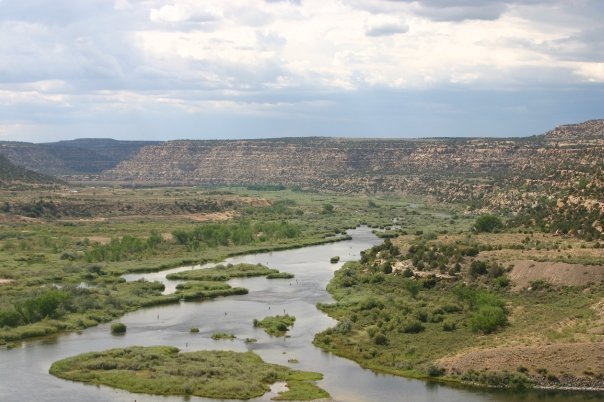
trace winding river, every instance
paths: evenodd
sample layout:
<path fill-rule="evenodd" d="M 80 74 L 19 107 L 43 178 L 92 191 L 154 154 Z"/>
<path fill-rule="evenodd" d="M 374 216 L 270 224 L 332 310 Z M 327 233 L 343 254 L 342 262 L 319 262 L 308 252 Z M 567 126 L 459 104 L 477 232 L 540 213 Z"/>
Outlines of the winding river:
<path fill-rule="evenodd" d="M 252 350 L 260 355 L 265 361 L 289 366 L 297 369 L 322 372 L 326 377 L 318 384 L 328 391 L 336 401 L 350 402 L 365 401 L 463 402 L 486 401 L 573 401 L 596 400 L 603 395 L 557 392 L 532 392 L 517 394 L 507 392 L 460 389 L 387 375 L 376 374 L 360 367 L 354 362 L 325 353 L 311 344 L 314 334 L 334 325 L 335 321 L 316 309 L 316 303 L 333 301 L 325 289 L 335 270 L 347 261 L 357 260 L 361 251 L 381 242 L 369 229 L 362 227 L 349 232 L 353 240 L 291 250 L 234 257 L 225 261 L 233 263 L 261 263 L 270 267 L 295 274 L 295 279 L 271 280 L 264 278 L 251 278 L 231 280 L 230 285 L 248 288 L 249 294 L 196 303 L 190 302 L 144 309 L 126 315 L 120 319 L 129 328 L 125 336 L 111 336 L 108 323 L 81 332 L 24 342 L 16 349 L 0 351 L 0 401 L 14 402 L 47 401 L 130 401 L 152 401 L 171 402 L 187 400 L 197 402 L 214 400 L 204 398 L 164 397 L 129 393 L 103 386 L 88 385 L 58 379 L 48 374 L 51 362 L 84 352 L 136 345 L 173 345 L 185 351 L 205 349 Z M 252 326 L 252 319 L 283 313 L 294 314 L 296 321 L 289 338 L 272 338 Z M 166 284 L 166 293 L 173 292 L 176 283 L 165 279 L 167 273 L 192 268 L 183 267 L 156 273 L 126 276 L 127 281 L 144 277 L 149 280 L 159 280 Z M 238 338 L 233 341 L 215 341 L 210 338 L 214 332 L 234 333 Z M 276 394 L 272 392 L 254 401 L 268 401 Z M 338 255 L 342 258 L 338 264 L 330 264 L 330 257 Z M 257 343 L 245 344 L 242 339 L 257 338 Z M 199 327 L 200 333 L 192 334 L 188 331 L 192 327 Z M 288 359 L 298 359 L 298 364 L 288 363 Z"/>

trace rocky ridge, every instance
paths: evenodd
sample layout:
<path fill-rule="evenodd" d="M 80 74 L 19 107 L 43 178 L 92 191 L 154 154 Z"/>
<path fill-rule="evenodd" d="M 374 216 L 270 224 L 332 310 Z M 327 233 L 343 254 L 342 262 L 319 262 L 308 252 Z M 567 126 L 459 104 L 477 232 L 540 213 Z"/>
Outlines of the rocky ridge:
<path fill-rule="evenodd" d="M 522 184 L 569 180 L 597 170 L 604 162 L 604 120 L 595 120 L 576 125 L 561 126 L 543 135 L 525 138 L 430 139 L 408 140 L 316 138 L 216 141 L 169 141 L 141 148 L 132 158 L 123 161 L 103 174 L 104 179 L 140 182 L 195 184 L 279 184 L 329 190 L 353 192 L 397 191 L 406 192 L 419 190 L 436 195 L 442 192 L 449 198 L 472 198 L 473 194 L 494 185 L 502 177 L 518 178 Z M 442 182 L 460 178 L 452 185 Z M 472 182 L 482 181 L 484 186 Z"/>

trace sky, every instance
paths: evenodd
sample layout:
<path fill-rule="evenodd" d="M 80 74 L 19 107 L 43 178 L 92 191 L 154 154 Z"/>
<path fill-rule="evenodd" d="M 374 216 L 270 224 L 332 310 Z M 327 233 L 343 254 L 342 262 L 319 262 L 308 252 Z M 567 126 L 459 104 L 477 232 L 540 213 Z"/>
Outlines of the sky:
<path fill-rule="evenodd" d="M 298 136 L 391 137 L 526 136 L 542 133 L 556 126 L 604 117 L 604 0 L 243 0 L 0 0 L 0 141 L 44 142 L 85 137 L 148 140 L 293 137 Z"/>

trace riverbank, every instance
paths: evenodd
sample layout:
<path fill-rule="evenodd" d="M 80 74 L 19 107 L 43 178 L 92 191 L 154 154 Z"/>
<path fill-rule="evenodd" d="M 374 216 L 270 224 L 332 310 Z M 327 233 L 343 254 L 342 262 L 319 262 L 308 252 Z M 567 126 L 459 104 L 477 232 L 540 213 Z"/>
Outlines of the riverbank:
<path fill-rule="evenodd" d="M 587 281 L 583 286 L 561 284 L 555 285 L 540 277 L 529 288 L 517 286 L 507 275 L 514 267 L 501 266 L 503 252 L 511 259 L 516 258 L 517 245 L 510 244 L 497 249 L 499 259 L 486 259 L 481 255 L 490 253 L 497 235 L 473 239 L 471 235 L 462 241 L 452 243 L 447 235 L 421 236 L 403 236 L 367 251 L 360 262 L 347 264 L 337 272 L 327 288 L 337 302 L 318 306 L 321 310 L 339 321 L 338 325 L 315 336 L 314 344 L 324 350 L 352 360 L 373 371 L 432 381 L 493 388 L 574 390 L 604 392 L 604 340 L 602 336 L 604 285 Z M 503 234 L 502 238 L 509 240 L 514 236 Z M 452 260 L 458 267 L 447 268 Z"/>

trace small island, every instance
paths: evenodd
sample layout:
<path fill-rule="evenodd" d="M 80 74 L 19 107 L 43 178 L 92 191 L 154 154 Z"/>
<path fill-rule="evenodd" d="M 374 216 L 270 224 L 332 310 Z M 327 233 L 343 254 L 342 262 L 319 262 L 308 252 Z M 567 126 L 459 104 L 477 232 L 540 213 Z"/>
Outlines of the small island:
<path fill-rule="evenodd" d="M 177 285 L 175 295 L 184 300 L 188 301 L 208 299 L 212 299 L 221 296 L 240 295 L 249 293 L 247 289 L 240 287 L 236 287 L 234 288 L 224 282 L 210 281 L 191 281 L 183 283 Z"/>
<path fill-rule="evenodd" d="M 284 336 L 286 333 L 295 322 L 295 316 L 285 315 L 268 316 L 261 320 L 254 319 L 253 323 L 255 327 L 259 327 L 264 329 L 267 334 L 274 336 Z"/>
<path fill-rule="evenodd" d="M 222 332 L 217 332 L 219 333 L 215 333 L 210 337 L 214 340 L 232 340 L 236 339 L 236 336 L 234 334 Z"/>
<path fill-rule="evenodd" d="M 321 373 L 293 370 L 287 367 L 264 362 L 259 356 L 252 352 L 241 353 L 229 351 L 202 351 L 183 353 L 177 348 L 168 346 L 156 346 L 154 347 L 134 347 L 87 353 L 55 362 L 49 370 L 50 374 L 63 379 L 113 387 L 126 390 L 130 392 L 160 395 L 192 395 L 202 397 L 222 399 L 249 399 L 262 396 L 270 390 L 270 384 L 281 381 L 286 382 L 288 389 L 274 398 L 278 400 L 313 400 L 330 397 L 328 393 L 315 385 L 314 381 L 322 379 Z"/>
<path fill-rule="evenodd" d="M 210 268 L 198 269 L 174 273 L 167 275 L 167 279 L 172 280 L 203 281 L 213 281 L 224 282 L 237 277 L 247 277 L 264 276 L 274 278 L 290 278 L 294 276 L 287 273 L 282 273 L 276 269 L 272 269 L 260 264 L 248 264 L 242 263 L 234 265 L 230 264 L 226 265 L 220 265 Z"/>

